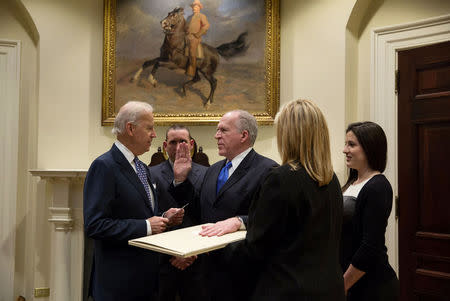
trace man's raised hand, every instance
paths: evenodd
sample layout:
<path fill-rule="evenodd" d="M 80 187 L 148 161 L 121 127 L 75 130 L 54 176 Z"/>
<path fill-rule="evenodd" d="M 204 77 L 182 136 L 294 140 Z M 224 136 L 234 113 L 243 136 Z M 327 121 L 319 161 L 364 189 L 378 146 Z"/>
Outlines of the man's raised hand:
<path fill-rule="evenodd" d="M 190 152 L 189 145 L 183 142 L 178 144 L 176 152 L 175 160 L 173 168 L 174 175 L 174 179 L 176 183 L 180 183 L 185 181 L 188 175 L 192 168 L 192 160 L 190 156 Z"/>

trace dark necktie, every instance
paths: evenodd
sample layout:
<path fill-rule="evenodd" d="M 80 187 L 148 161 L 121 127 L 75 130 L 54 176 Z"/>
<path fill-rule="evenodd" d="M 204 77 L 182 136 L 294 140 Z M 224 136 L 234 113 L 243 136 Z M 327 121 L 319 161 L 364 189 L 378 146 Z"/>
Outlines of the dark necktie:
<path fill-rule="evenodd" d="M 149 203 L 150 203 L 150 207 L 153 208 L 152 204 L 152 200 L 150 190 L 149 184 L 147 179 L 147 175 L 146 168 L 143 162 L 138 159 L 138 157 L 135 157 L 134 162 L 135 162 L 136 170 L 138 177 L 142 183 L 147 194 Z"/>
<path fill-rule="evenodd" d="M 232 164 L 230 160 L 221 170 L 218 177 L 217 182 L 217 187 L 216 194 L 218 194 L 218 193 L 227 180 L 228 179 L 229 171 L 229 170 L 232 166 Z"/>

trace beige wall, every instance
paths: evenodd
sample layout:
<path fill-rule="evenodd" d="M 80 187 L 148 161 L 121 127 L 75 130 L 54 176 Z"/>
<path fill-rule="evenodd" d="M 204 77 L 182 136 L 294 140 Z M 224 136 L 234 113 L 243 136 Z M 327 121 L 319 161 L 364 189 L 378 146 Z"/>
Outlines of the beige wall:
<path fill-rule="evenodd" d="M 102 2 L 85 0 L 77 1 L 23 1 L 34 21 L 40 36 L 39 111 L 38 142 L 38 157 L 37 168 L 88 168 L 91 157 L 90 152 L 96 147 L 92 144 L 103 145 L 109 139 L 101 132 L 99 107 L 101 103 L 102 33 Z"/>
<path fill-rule="evenodd" d="M 38 196 L 46 194 L 43 184 L 36 185 L 27 173 L 27 169 L 34 168 L 55 169 L 88 168 L 91 161 L 110 147 L 114 140 L 109 127 L 102 127 L 100 123 L 101 113 L 102 74 L 103 2 L 98 0 L 8 0 L 0 2 L 0 38 L 22 40 L 22 66 L 20 116 L 19 191 L 17 208 L 16 279 L 15 291 L 32 301 L 32 288 L 49 285 L 49 241 L 48 204 Z M 333 163 L 341 182 L 344 178 L 345 168 L 341 152 L 346 124 L 357 119 L 369 119 L 370 55 L 370 36 L 373 28 L 418 20 L 450 12 L 450 1 L 426 0 L 372 0 L 281 0 L 281 105 L 294 98 L 308 98 L 316 101 L 326 115 L 330 131 Z M 191 132 L 210 157 L 211 163 L 219 160 L 214 139 L 215 126 L 194 126 Z M 259 137 L 255 147 L 258 152 L 279 161 L 273 127 L 265 126 L 260 128 Z M 162 144 L 166 127 L 159 127 L 151 151 L 155 152 L 157 146 Z M 149 161 L 151 154 L 146 154 L 144 160 Z"/>
<path fill-rule="evenodd" d="M 370 120 L 370 71 L 371 49 L 371 34 L 375 28 L 406 23 L 447 14 L 450 14 L 450 1 L 446 0 L 392 0 L 388 1 L 378 0 L 373 1 L 367 12 L 359 29 L 360 33 L 358 49 L 358 68 L 357 115 L 356 119 L 363 120 Z"/>
<path fill-rule="evenodd" d="M 317 102 L 327 119 L 330 132 L 332 158 L 335 170 L 342 181 L 344 174 L 344 166 L 341 151 L 344 137 L 345 115 L 345 27 L 355 1 L 311 0 L 281 1 L 281 103 L 298 98 L 307 98 Z"/>

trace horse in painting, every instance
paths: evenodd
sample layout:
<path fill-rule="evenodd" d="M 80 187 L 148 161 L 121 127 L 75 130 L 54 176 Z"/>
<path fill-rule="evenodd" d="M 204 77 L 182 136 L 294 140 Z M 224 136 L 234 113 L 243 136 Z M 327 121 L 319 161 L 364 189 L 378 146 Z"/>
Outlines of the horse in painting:
<path fill-rule="evenodd" d="M 187 45 L 186 41 L 184 9 L 177 7 L 168 14 L 160 23 L 165 36 L 164 41 L 160 49 L 160 56 L 143 62 L 141 67 L 130 80 L 132 83 L 138 81 L 142 72 L 148 68 L 153 67 L 148 77 L 148 81 L 155 87 L 157 83 L 155 75 L 159 67 L 165 67 L 171 69 L 182 69 L 186 70 L 189 58 L 186 54 L 185 49 Z M 203 50 L 203 57 L 197 59 L 197 66 L 194 77 L 184 82 L 182 86 L 182 95 L 186 96 L 186 87 L 195 83 L 201 80 L 200 74 L 210 83 L 210 92 L 207 98 L 203 102 L 204 107 L 213 102 L 214 93 L 217 86 L 217 79 L 213 76 L 219 63 L 219 55 L 227 59 L 245 52 L 248 47 L 246 40 L 247 32 L 242 32 L 235 41 L 223 44 L 215 48 L 205 43 L 201 43 Z"/>

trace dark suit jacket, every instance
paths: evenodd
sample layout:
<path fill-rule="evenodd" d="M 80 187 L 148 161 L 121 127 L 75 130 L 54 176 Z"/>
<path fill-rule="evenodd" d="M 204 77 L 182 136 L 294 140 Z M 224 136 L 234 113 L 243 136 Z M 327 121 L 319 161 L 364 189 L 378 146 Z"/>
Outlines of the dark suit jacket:
<path fill-rule="evenodd" d="M 159 203 L 158 203 L 160 211 L 163 212 L 171 208 L 179 207 L 177 202 L 169 192 L 169 188 L 174 179 L 173 169 L 168 159 L 167 160 L 157 165 L 149 168 L 153 184 L 155 184 L 157 189 Z M 196 191 L 199 191 L 203 181 L 206 171 L 209 168 L 192 162 L 192 169 L 188 176 L 189 181 L 193 186 Z M 192 220 L 189 216 L 186 215 L 181 225 L 175 228 L 182 228 L 198 224 L 199 221 Z"/>
<path fill-rule="evenodd" d="M 248 263 L 258 268 L 254 276 L 256 280 L 252 294 L 252 300 L 345 300 L 342 272 L 339 261 L 339 246 L 342 217 L 342 196 L 339 183 L 335 175 L 329 184 L 321 187 L 309 176 L 303 167 L 295 171 L 288 165 L 284 165 L 271 171 L 264 183 L 257 197 L 252 203 L 250 209 L 246 240 L 231 245 L 226 248 L 230 264 L 236 265 L 236 270 L 243 270 Z"/>
<path fill-rule="evenodd" d="M 275 161 L 260 155 L 252 149 L 242 161 L 238 167 L 216 195 L 217 179 L 221 169 L 225 166 L 226 160 L 219 161 L 208 168 L 200 192 L 196 191 L 189 179 L 176 187 L 171 186 L 171 193 L 180 205 L 181 205 L 190 199 L 191 204 L 187 207 L 186 213 L 194 215 L 202 223 L 214 223 L 235 216 L 240 216 L 246 225 L 248 216 L 248 210 L 251 202 L 265 177 L 272 168 L 279 165 Z"/>
<path fill-rule="evenodd" d="M 192 196 L 191 203 L 187 208 L 186 214 L 191 214 L 200 220 L 201 223 L 214 223 L 232 217 L 238 216 L 242 218 L 245 224 L 247 223 L 249 207 L 265 177 L 273 167 L 278 166 L 277 162 L 258 154 L 253 150 L 251 150 L 223 186 L 216 196 L 217 179 L 220 172 L 227 160 L 220 161 L 208 168 L 199 194 L 196 194 L 192 185 L 188 180 L 176 187 L 171 186 L 171 191 L 177 201 L 182 203 L 186 201 L 186 195 Z M 220 263 L 224 253 L 220 250 L 210 253 L 210 255 L 204 258 L 204 264 L 206 276 L 209 281 L 208 287 L 213 295 L 214 300 L 236 300 L 239 288 L 233 291 L 230 281 L 232 277 L 229 266 Z M 240 272 L 244 275 L 244 270 Z"/>
<path fill-rule="evenodd" d="M 159 287 L 159 300 L 167 300 L 165 301 L 177 300 L 175 296 L 179 295 L 181 300 L 204 300 L 205 290 L 205 285 L 200 265 L 198 259 L 186 269 L 182 271 L 172 266 L 169 260 L 172 256 L 163 254 L 159 254 L 160 260 Z M 177 203 L 170 194 L 168 190 L 174 179 L 173 168 L 168 160 L 150 168 L 150 172 L 152 180 L 156 186 L 158 195 L 159 205 L 160 211 L 164 212 L 173 207 L 179 207 Z M 206 171 L 209 168 L 192 162 L 192 169 L 188 176 L 190 182 L 196 190 L 200 190 Z M 185 215 L 182 224 L 169 230 L 196 225 L 199 221 L 192 219 L 189 215 Z"/>
<path fill-rule="evenodd" d="M 94 160 L 87 174 L 84 187 L 84 221 L 85 231 L 88 236 L 94 239 L 94 261 L 91 279 L 91 285 L 94 298 L 97 301 L 149 300 L 155 292 L 157 281 L 158 258 L 156 254 L 147 250 L 127 245 L 128 240 L 147 235 L 146 219 L 154 215 L 148 200 L 145 190 L 136 173 L 119 149 L 114 144 L 109 151 Z M 150 185 L 155 197 L 155 208 L 157 212 L 157 194 Z"/>

